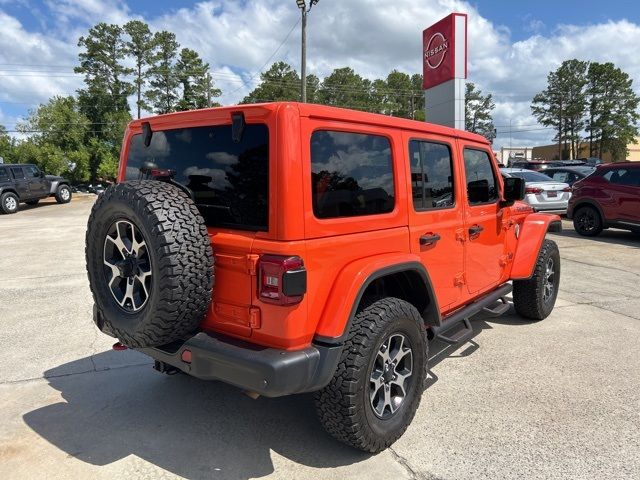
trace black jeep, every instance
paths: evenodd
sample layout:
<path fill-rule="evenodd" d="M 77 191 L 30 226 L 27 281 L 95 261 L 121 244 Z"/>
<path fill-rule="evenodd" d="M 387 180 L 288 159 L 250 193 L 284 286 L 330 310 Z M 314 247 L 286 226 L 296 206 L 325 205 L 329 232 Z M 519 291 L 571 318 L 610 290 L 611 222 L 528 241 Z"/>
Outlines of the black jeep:
<path fill-rule="evenodd" d="M 24 202 L 30 205 L 36 205 L 40 199 L 55 195 L 57 203 L 67 203 L 71 201 L 72 193 L 69 181 L 59 176 L 46 175 L 36 166 L 32 164 L 0 164 L 0 212 L 8 214 L 16 213 L 20 202 Z"/>

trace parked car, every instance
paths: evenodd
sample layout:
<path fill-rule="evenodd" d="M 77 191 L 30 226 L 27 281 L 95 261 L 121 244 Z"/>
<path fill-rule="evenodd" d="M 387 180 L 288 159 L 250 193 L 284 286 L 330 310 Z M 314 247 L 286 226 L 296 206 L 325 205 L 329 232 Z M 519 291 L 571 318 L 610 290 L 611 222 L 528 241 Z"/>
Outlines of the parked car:
<path fill-rule="evenodd" d="M 535 213 L 523 202 L 524 180 L 501 177 L 489 142 L 479 135 L 421 122 L 317 105 L 282 102 L 198 110 L 136 120 L 127 127 L 122 146 L 119 181 L 97 198 L 90 215 L 86 240 L 87 271 L 94 300 L 94 320 L 100 331 L 120 339 L 115 348 L 132 347 L 155 359 L 155 369 L 168 373 L 182 371 L 202 379 L 226 381 L 254 395 L 276 396 L 315 391 L 316 410 L 325 429 L 342 442 L 371 453 L 386 449 L 402 435 L 413 418 L 425 388 L 428 340 L 435 338 L 454 345 L 475 335 L 468 319 L 481 311 L 497 316 L 510 309 L 504 296 L 512 292 L 516 312 L 527 318 L 540 320 L 552 313 L 560 281 L 560 258 L 557 245 L 545 237 L 547 230 L 561 228 L 560 217 Z"/>
<path fill-rule="evenodd" d="M 530 170 L 535 171 L 541 171 L 546 170 L 545 169 L 563 165 L 560 161 L 554 161 L 540 160 L 536 159 L 534 160 L 518 160 L 511 162 L 509 168 Z"/>
<path fill-rule="evenodd" d="M 577 160 L 582 162 L 583 164 L 588 166 L 595 167 L 604 163 L 602 159 L 595 157 L 584 157 L 577 159 Z"/>
<path fill-rule="evenodd" d="M 586 236 L 596 236 L 604 229 L 612 227 L 640 232 L 640 163 L 621 163 L 605 164 L 597 167 L 596 171 L 584 179 L 575 183 L 573 187 L 573 195 L 570 201 L 567 214 L 568 218 L 573 219 L 574 227 L 579 234 Z"/>
<path fill-rule="evenodd" d="M 555 181 L 569 184 L 571 186 L 577 181 L 587 177 L 589 175 L 595 171 L 595 167 L 583 166 L 565 166 L 561 167 L 552 167 L 547 169 L 542 172 L 543 173 Z"/>
<path fill-rule="evenodd" d="M 12 214 L 17 212 L 19 208 L 19 203 L 23 202 L 29 205 L 35 205 L 42 199 L 53 195 L 57 202 L 63 204 L 71 201 L 72 193 L 69 182 L 62 177 L 44 174 L 35 164 L 0 164 L 0 212 L 7 214 Z"/>
<path fill-rule="evenodd" d="M 525 181 L 525 200 L 535 211 L 542 212 L 562 214 L 566 213 L 569 199 L 571 196 L 571 188 L 568 183 L 555 181 L 542 173 L 524 169 L 519 169 L 509 168 L 500 170 L 505 177 L 518 177 Z"/>

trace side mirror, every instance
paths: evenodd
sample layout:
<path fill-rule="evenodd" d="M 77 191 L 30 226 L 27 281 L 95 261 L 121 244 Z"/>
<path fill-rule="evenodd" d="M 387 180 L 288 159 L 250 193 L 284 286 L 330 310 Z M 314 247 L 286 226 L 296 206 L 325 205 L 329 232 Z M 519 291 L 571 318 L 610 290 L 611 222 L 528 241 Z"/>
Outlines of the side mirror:
<path fill-rule="evenodd" d="M 488 180 L 484 179 L 483 180 L 473 181 L 468 183 L 467 192 L 468 190 L 468 199 L 469 203 L 473 204 L 484 203 L 489 202 L 490 198 L 490 191 L 489 184 Z"/>
<path fill-rule="evenodd" d="M 525 197 L 525 183 L 524 179 L 516 177 L 503 177 L 504 185 L 504 202 L 505 206 L 509 206 L 513 204 L 516 200 L 523 200 Z"/>

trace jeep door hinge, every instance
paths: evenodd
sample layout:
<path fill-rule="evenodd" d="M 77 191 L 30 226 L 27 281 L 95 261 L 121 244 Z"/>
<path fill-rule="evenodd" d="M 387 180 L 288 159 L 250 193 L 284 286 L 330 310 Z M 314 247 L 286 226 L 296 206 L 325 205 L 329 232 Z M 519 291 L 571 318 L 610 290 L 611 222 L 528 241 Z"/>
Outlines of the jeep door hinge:
<path fill-rule="evenodd" d="M 259 255 L 252 254 L 248 254 L 247 257 L 247 268 L 248 272 L 251 276 L 255 276 L 257 273 L 257 266 L 259 259 Z"/>
<path fill-rule="evenodd" d="M 456 241 L 464 242 L 466 241 L 465 230 L 463 229 L 456 229 L 455 233 L 455 237 Z"/>
<path fill-rule="evenodd" d="M 454 286 L 458 287 L 463 285 L 466 284 L 466 281 L 464 273 L 459 273 L 461 274 L 457 274 L 454 278 Z"/>
<path fill-rule="evenodd" d="M 510 252 L 510 253 L 503 255 L 499 258 L 499 264 L 502 268 L 511 262 L 512 262 L 513 258 L 514 258 L 514 254 Z"/>

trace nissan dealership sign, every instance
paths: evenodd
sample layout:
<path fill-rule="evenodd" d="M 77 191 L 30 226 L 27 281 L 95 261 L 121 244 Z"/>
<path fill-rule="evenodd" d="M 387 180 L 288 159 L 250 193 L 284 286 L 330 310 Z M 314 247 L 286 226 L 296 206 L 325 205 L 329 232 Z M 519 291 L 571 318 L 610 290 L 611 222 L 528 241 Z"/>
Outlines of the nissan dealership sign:
<path fill-rule="evenodd" d="M 423 89 L 428 89 L 453 79 L 466 79 L 467 75 L 467 14 L 453 13 L 423 31 Z"/>

